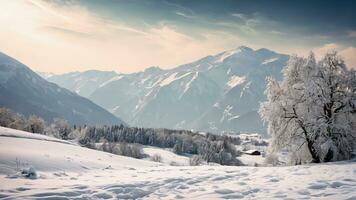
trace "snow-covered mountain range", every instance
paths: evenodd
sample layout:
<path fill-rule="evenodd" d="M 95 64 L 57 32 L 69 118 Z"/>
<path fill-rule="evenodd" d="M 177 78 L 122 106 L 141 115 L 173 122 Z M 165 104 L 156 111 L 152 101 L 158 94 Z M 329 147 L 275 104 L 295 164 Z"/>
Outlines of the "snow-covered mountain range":
<path fill-rule="evenodd" d="M 119 124 L 124 122 L 91 101 L 55 84 L 48 82 L 23 64 L 12 58 L 0 52 L 0 107 L 5 107 L 28 116 L 34 114 L 43 118 L 50 123 L 55 118 L 63 118 L 67 120 L 72 124 L 89 124 L 93 125 L 100 124 Z"/>
<path fill-rule="evenodd" d="M 235 49 L 223 52 L 213 56 L 208 56 L 194 62 L 182 65 L 172 69 L 164 70 L 157 67 L 151 67 L 141 72 L 129 74 L 120 74 L 113 72 L 92 71 L 67 73 L 68 74 L 46 76 L 48 80 L 88 98 L 99 105 L 105 108 L 131 125 L 149 127 L 160 127 L 190 129 L 214 132 L 229 131 L 238 132 L 254 132 L 265 133 L 266 129 L 263 125 L 257 112 L 260 102 L 266 99 L 264 93 L 266 85 L 266 77 L 271 76 L 281 79 L 281 71 L 289 59 L 288 55 L 280 54 L 267 49 L 255 50 L 242 46 Z"/>

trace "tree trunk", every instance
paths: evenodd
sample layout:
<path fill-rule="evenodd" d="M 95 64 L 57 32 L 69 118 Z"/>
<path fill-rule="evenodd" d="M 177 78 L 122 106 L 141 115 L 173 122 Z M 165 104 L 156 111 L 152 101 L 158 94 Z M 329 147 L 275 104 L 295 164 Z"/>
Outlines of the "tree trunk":
<path fill-rule="evenodd" d="M 305 127 L 301 125 L 301 127 L 304 133 L 304 135 L 306 139 L 307 145 L 309 152 L 311 155 L 313 159 L 312 162 L 315 163 L 320 163 L 320 157 L 318 156 L 316 151 L 314 147 L 314 143 L 308 136 L 307 131 Z"/>
<path fill-rule="evenodd" d="M 324 159 L 323 162 L 328 162 L 332 161 L 333 157 L 333 153 L 334 154 L 332 150 L 330 149 L 329 149 L 327 154 Z"/>
<path fill-rule="evenodd" d="M 320 157 L 318 156 L 313 144 L 315 143 L 312 141 L 307 137 L 306 139 L 307 143 L 308 149 L 313 159 L 312 162 L 315 163 L 320 163 Z"/>

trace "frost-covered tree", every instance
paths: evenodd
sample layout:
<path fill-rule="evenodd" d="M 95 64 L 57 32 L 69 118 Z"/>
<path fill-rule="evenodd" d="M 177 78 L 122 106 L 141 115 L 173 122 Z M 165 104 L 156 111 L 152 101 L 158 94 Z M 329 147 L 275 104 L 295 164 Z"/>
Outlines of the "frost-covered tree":
<path fill-rule="evenodd" d="M 9 109 L 5 108 L 0 108 L 0 126 L 2 126 L 16 129 L 23 130 L 26 124 L 26 119 L 22 114 L 16 113 L 15 113 Z"/>
<path fill-rule="evenodd" d="M 14 121 L 13 118 L 13 114 L 9 109 L 5 108 L 0 108 L 0 126 L 7 127 Z"/>
<path fill-rule="evenodd" d="M 352 133 L 354 138 L 356 138 L 356 95 L 353 95 L 351 98 L 352 98 L 350 102 L 353 109 L 351 118 L 352 124 Z M 354 94 L 356 93 L 356 71 L 352 69 L 350 75 L 350 79 L 349 79 L 352 91 L 350 91 Z"/>
<path fill-rule="evenodd" d="M 327 53 L 321 61 L 317 62 L 312 52 L 308 58 L 292 57 L 287 66 L 283 71 L 284 80 L 280 83 L 269 77 L 266 92 L 268 100 L 261 105 L 260 114 L 264 121 L 268 123 L 268 131 L 272 138 L 271 146 L 273 151 L 277 151 L 283 149 L 288 149 L 294 155 L 299 152 L 307 152 L 307 155 L 302 156 L 303 159 L 310 157 L 312 162 L 325 162 L 337 160 L 349 159 L 352 152 L 355 139 L 352 133 L 352 120 L 355 110 L 355 81 L 353 73 L 347 70 L 343 60 L 338 56 L 336 52 Z M 298 159 L 302 158 L 299 154 Z"/>
<path fill-rule="evenodd" d="M 23 115 L 18 113 L 14 113 L 13 118 L 13 122 L 7 126 L 14 129 L 23 130 L 24 130 L 24 129 L 26 125 L 26 119 Z"/>
<path fill-rule="evenodd" d="M 44 133 L 45 127 L 45 121 L 41 118 L 37 116 L 33 115 L 31 115 L 28 119 L 24 128 L 27 131 L 33 133 L 40 133 L 40 134 Z"/>
<path fill-rule="evenodd" d="M 53 126 L 54 130 L 58 133 L 54 134 L 57 135 L 61 138 L 65 140 L 69 139 L 68 137 L 71 132 L 71 128 L 68 122 L 64 119 L 59 118 L 55 118 L 54 121 Z"/>

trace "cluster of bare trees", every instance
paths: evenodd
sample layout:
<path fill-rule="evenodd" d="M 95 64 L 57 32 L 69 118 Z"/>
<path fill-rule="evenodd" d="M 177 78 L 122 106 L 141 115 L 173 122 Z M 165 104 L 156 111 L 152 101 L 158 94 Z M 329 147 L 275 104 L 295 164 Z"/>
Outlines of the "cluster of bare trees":
<path fill-rule="evenodd" d="M 96 145 L 93 148 L 100 150 L 118 155 L 126 156 L 135 158 L 140 159 L 146 157 L 142 150 L 137 144 L 119 143 L 109 142 L 105 140 L 101 145 Z"/>
<path fill-rule="evenodd" d="M 0 108 L 0 126 L 7 127 L 19 130 L 23 130 L 28 132 L 48 135 L 63 139 L 69 139 L 70 135 L 72 134 L 72 137 L 77 137 L 73 134 L 78 134 L 76 128 L 72 128 L 67 121 L 63 119 L 57 118 L 50 124 L 46 122 L 41 118 L 35 115 L 32 115 L 27 118 L 23 115 L 19 113 L 16 113 L 6 108 Z"/>

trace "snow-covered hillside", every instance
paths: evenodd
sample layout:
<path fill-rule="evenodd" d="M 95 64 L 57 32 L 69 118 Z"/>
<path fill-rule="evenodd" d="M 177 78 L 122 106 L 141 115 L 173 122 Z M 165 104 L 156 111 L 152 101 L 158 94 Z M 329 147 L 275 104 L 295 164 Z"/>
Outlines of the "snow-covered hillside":
<path fill-rule="evenodd" d="M 264 49 L 255 50 L 243 46 L 212 56 L 208 56 L 194 62 L 179 66 L 170 70 L 163 70 L 157 67 L 151 67 L 142 72 L 130 74 L 116 74 L 112 72 L 95 72 L 95 80 L 93 80 L 92 71 L 80 73 L 70 73 L 62 75 L 52 76 L 46 79 L 87 97 L 121 118 L 129 124 L 134 126 L 190 129 L 214 132 L 228 131 L 256 132 L 265 133 L 266 131 L 257 112 L 260 102 L 265 100 L 264 92 L 266 84 L 265 80 L 269 75 L 279 79 L 281 75 L 281 69 L 285 66 L 289 56 Z"/>
<path fill-rule="evenodd" d="M 331 199 L 356 199 L 356 162 L 341 162 L 325 164 L 284 167 L 237 167 L 215 166 L 173 166 L 114 155 L 77 146 L 77 145 L 59 142 L 48 137 L 35 135 L 31 137 L 28 133 L 0 127 L 0 198 L 5 199 L 135 199 L 139 198 L 146 199 L 288 199 L 308 199 L 312 198 Z M 16 169 L 28 168 L 33 165 L 38 175 L 36 179 L 28 179 L 16 173 Z"/>
<path fill-rule="evenodd" d="M 185 166 L 189 165 L 189 158 L 188 156 L 178 155 L 174 153 L 173 153 L 171 149 L 164 149 L 156 147 L 148 146 L 144 146 L 142 149 L 144 154 L 148 155 L 149 156 L 145 159 L 152 160 L 153 157 L 157 155 L 161 158 L 161 163 L 174 166 Z"/>
<path fill-rule="evenodd" d="M 4 107 L 27 116 L 36 115 L 42 118 L 48 122 L 52 122 L 56 118 L 64 118 L 72 124 L 81 125 L 118 124 L 125 123 L 117 117 L 116 117 L 111 113 L 89 100 L 55 84 L 49 82 L 34 72 L 28 67 L 15 59 L 0 52 L 0 107 Z"/>

